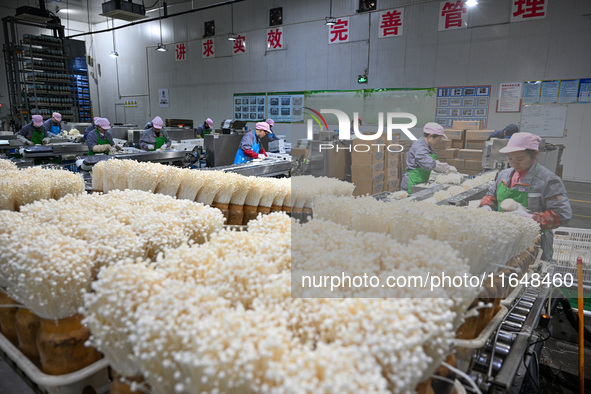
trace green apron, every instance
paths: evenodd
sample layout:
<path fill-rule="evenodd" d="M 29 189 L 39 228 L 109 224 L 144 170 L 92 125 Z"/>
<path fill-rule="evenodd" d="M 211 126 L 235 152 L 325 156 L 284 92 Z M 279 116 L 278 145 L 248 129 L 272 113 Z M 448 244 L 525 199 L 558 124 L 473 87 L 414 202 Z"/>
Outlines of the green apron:
<path fill-rule="evenodd" d="M 430 176 L 431 170 L 427 170 L 420 167 L 412 170 L 408 170 L 408 187 L 407 191 L 410 196 L 412 188 L 413 185 L 428 182 Z M 437 154 L 428 154 L 432 159 L 437 160 Z"/>
<path fill-rule="evenodd" d="M 203 132 L 204 136 L 208 134 L 210 134 L 212 129 L 210 128 L 208 129 L 204 128 Z"/>
<path fill-rule="evenodd" d="M 30 141 L 37 145 L 41 145 L 44 138 L 45 133 L 43 129 L 40 130 L 42 131 L 38 131 L 37 129 L 34 129 L 32 133 L 31 139 Z"/>
<path fill-rule="evenodd" d="M 523 192 L 511 189 L 504 184 L 504 182 L 500 182 L 498 186 L 497 185 L 496 195 L 498 206 L 498 211 L 502 212 L 501 205 L 502 201 L 508 198 L 511 198 L 522 205 L 526 208 L 528 208 L 528 192 Z M 531 182 L 533 183 L 539 169 L 539 162 L 535 171 Z"/>
<path fill-rule="evenodd" d="M 156 150 L 160 148 L 165 144 L 165 140 L 166 140 L 165 136 L 161 133 L 161 136 L 159 137 L 155 137 L 156 142 L 155 143 L 155 149 L 152 150 Z"/>
<path fill-rule="evenodd" d="M 105 137 L 105 139 L 101 139 L 100 134 L 96 128 L 95 127 L 95 131 L 97 136 L 97 144 L 100 145 L 106 145 L 106 144 L 110 145 L 110 143 L 109 139 Z M 95 151 L 94 153 L 90 148 L 88 154 L 89 155 L 95 155 Z M 108 150 L 107 152 L 103 152 L 106 154 L 109 154 Z"/>

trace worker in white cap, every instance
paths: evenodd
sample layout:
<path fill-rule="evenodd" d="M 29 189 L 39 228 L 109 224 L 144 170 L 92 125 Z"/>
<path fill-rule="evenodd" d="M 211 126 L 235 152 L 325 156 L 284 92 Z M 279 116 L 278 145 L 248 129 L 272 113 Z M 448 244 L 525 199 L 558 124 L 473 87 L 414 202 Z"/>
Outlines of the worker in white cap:
<path fill-rule="evenodd" d="M 89 149 L 88 155 L 93 155 L 97 153 L 112 154 L 118 150 L 122 150 L 122 148 L 114 143 L 113 138 L 109 131 L 110 127 L 110 123 L 108 119 L 104 118 L 99 118 L 94 123 L 95 125 L 95 129 L 87 134 L 87 137 L 86 141 Z"/>
<path fill-rule="evenodd" d="M 48 119 L 44 122 L 43 127 L 50 133 L 54 135 L 55 135 L 59 134 L 62 130 L 61 124 L 62 116 L 61 114 L 57 112 L 53 112 L 52 117 Z"/>
<path fill-rule="evenodd" d="M 32 115 L 32 122 L 25 125 L 19 131 L 16 135 L 18 139 L 22 142 L 27 145 L 40 145 L 48 142 L 51 136 L 43 126 L 43 119 L 41 115 Z"/>
<path fill-rule="evenodd" d="M 261 140 L 260 139 L 270 132 L 270 128 L 268 122 L 257 122 L 254 130 L 252 130 L 246 133 L 242 139 L 235 157 L 234 164 L 240 164 L 255 159 L 263 159 L 267 157 L 267 154 L 261 144 Z"/>
<path fill-rule="evenodd" d="M 269 142 L 277 140 L 279 140 L 280 139 L 276 136 L 275 136 L 273 131 L 272 128 L 274 125 L 274 120 L 269 118 L 269 119 L 266 120 L 266 123 L 268 123 L 270 127 L 270 131 L 268 134 L 268 140 Z"/>
<path fill-rule="evenodd" d="M 510 210 L 523 216 L 530 217 L 539 223 L 542 234 L 542 259 L 548 261 L 552 260 L 553 250 L 553 235 L 552 230 L 562 225 L 566 225 L 572 216 L 572 209 L 562 180 L 552 172 L 538 163 L 537 159 L 541 137 L 530 133 L 520 132 L 512 135 L 506 147 L 499 150 L 500 153 L 507 153 L 509 164 L 513 167 L 500 171 L 495 182 L 489 189 L 486 196 L 480 202 L 481 208 L 498 211 Z"/>
<path fill-rule="evenodd" d="M 443 138 L 448 139 L 444 133 L 444 129 L 440 124 L 433 122 L 428 122 L 423 129 L 424 136 L 413 143 L 406 156 L 406 168 L 401 181 L 401 190 L 407 190 L 410 196 L 412 190 L 412 186 L 418 184 L 428 182 L 432 170 L 433 171 L 444 173 L 454 170 L 454 168 L 445 163 L 437 161 L 437 157 L 432 148 Z"/>
<path fill-rule="evenodd" d="M 204 123 L 197 127 L 196 132 L 196 137 L 199 136 L 204 139 L 204 136 L 213 132 L 213 122 L 211 118 L 207 118 L 204 122 Z"/>
<path fill-rule="evenodd" d="M 167 132 L 162 129 L 164 123 L 161 117 L 157 116 L 151 121 L 152 125 L 151 128 L 143 131 L 140 138 L 140 148 L 144 150 L 150 151 L 161 150 L 165 150 L 169 148 L 171 144 L 171 140 Z"/>

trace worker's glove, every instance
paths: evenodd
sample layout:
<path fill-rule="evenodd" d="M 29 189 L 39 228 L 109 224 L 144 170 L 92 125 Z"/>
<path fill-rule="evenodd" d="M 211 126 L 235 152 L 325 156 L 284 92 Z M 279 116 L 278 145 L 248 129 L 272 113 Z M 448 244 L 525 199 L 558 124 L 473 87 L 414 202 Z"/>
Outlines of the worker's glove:
<path fill-rule="evenodd" d="M 155 146 L 153 145 L 147 145 L 148 150 L 154 150 L 155 148 Z"/>
<path fill-rule="evenodd" d="M 445 173 L 449 172 L 449 164 L 437 161 L 436 160 L 436 164 L 435 171 L 441 173 Z"/>
<path fill-rule="evenodd" d="M 509 211 L 512 213 L 523 217 L 532 218 L 533 216 L 533 215 L 529 213 L 523 207 L 521 208 L 513 211 Z"/>
<path fill-rule="evenodd" d="M 115 145 L 116 150 L 118 151 L 122 151 L 124 149 L 119 145 Z"/>
<path fill-rule="evenodd" d="M 27 145 L 34 145 L 34 142 L 30 141 L 31 140 L 26 140 L 25 143 Z"/>
<path fill-rule="evenodd" d="M 453 166 L 449 166 L 449 171 L 455 173 L 459 172 L 458 171 L 457 168 Z"/>
<path fill-rule="evenodd" d="M 167 150 L 168 148 L 166 144 L 163 144 L 160 149 L 161 150 Z"/>
<path fill-rule="evenodd" d="M 42 144 L 45 145 L 49 144 L 50 140 L 51 139 L 47 137 L 42 140 Z"/>
<path fill-rule="evenodd" d="M 259 154 L 258 157 L 258 159 L 266 159 L 267 157 L 267 156 L 263 154 Z"/>
<path fill-rule="evenodd" d="M 117 151 L 118 150 L 114 147 L 110 147 L 109 150 L 109 154 L 115 154 Z"/>
<path fill-rule="evenodd" d="M 486 205 L 479 207 L 487 211 L 493 211 L 492 207 L 489 206 L 489 205 Z"/>

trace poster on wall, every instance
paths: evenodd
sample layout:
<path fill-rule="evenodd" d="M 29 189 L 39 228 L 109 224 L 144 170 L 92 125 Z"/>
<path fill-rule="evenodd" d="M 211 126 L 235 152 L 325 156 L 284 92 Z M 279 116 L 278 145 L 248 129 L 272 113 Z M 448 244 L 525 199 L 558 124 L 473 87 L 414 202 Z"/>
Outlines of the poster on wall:
<path fill-rule="evenodd" d="M 558 103 L 576 103 L 579 84 L 579 79 L 574 79 L 572 80 L 561 80 L 560 82 Z"/>
<path fill-rule="evenodd" d="M 521 108 L 522 92 L 522 82 L 509 82 L 507 83 L 501 83 L 499 86 L 496 112 L 519 112 Z"/>
<path fill-rule="evenodd" d="M 523 100 L 523 104 L 539 104 L 540 100 L 541 86 L 541 81 L 525 81 L 524 84 Z"/>
<path fill-rule="evenodd" d="M 160 89 L 158 90 L 159 100 L 159 106 L 162 107 L 168 108 L 169 106 L 169 91 L 166 87 L 166 89 Z"/>
<path fill-rule="evenodd" d="M 234 119 L 238 120 L 256 122 L 265 120 L 265 113 L 266 99 L 264 93 L 253 93 L 249 94 L 234 94 Z"/>
<path fill-rule="evenodd" d="M 302 121 L 304 118 L 304 95 L 301 93 L 272 93 L 268 95 L 268 117 L 272 119 L 276 122 L 293 122 Z"/>
<path fill-rule="evenodd" d="M 487 123 L 490 94 L 490 86 L 462 86 L 460 87 L 441 87 L 437 89 L 436 118 L 436 122 L 447 128 L 452 127 L 453 120 L 477 120 L 482 121 L 483 127 L 486 127 Z"/>
<path fill-rule="evenodd" d="M 591 101 L 591 78 L 583 78 L 579 80 L 578 97 L 578 102 L 581 103 L 590 103 Z"/>
<path fill-rule="evenodd" d="M 559 87 L 559 80 L 548 80 L 546 81 L 542 81 L 541 91 L 540 98 L 540 103 L 543 104 L 557 103 L 558 99 Z"/>

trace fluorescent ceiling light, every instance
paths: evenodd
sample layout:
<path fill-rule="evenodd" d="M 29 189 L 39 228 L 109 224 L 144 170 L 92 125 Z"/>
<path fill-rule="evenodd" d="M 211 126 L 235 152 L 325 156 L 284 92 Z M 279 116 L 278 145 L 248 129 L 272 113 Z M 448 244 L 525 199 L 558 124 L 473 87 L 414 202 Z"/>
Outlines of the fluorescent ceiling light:
<path fill-rule="evenodd" d="M 228 36 L 228 40 L 233 41 L 237 40 L 238 36 L 238 34 L 234 33 L 229 33 Z"/>
<path fill-rule="evenodd" d="M 335 25 L 337 22 L 337 18 L 335 17 L 330 17 L 330 16 L 325 18 L 325 25 L 332 26 L 330 25 Z"/>
<path fill-rule="evenodd" d="M 168 51 L 167 50 L 166 46 L 161 43 L 160 43 L 157 48 L 156 50 L 162 52 Z"/>
<path fill-rule="evenodd" d="M 117 58 L 119 56 L 117 52 L 115 51 L 111 51 L 110 55 L 108 56 L 115 58 Z"/>
<path fill-rule="evenodd" d="M 467 0 L 466 3 L 467 6 L 470 7 L 476 6 L 478 4 L 478 0 Z"/>

